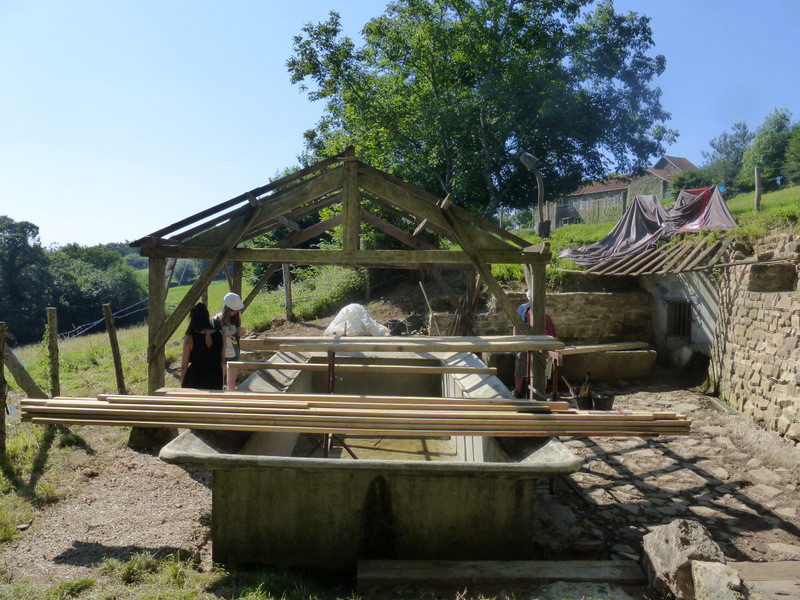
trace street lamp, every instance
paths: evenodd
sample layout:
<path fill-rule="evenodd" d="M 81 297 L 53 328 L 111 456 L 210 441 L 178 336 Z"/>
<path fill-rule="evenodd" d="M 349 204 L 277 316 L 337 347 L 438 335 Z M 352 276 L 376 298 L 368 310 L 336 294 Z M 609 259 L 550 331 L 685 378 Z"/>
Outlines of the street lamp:
<path fill-rule="evenodd" d="M 529 170 L 533 172 L 536 178 L 538 191 L 538 203 L 539 221 L 537 224 L 537 234 L 543 237 L 548 237 L 550 232 L 550 222 L 544 220 L 544 208 L 543 210 L 544 198 L 543 181 L 539 169 L 541 161 L 529 152 L 521 151 L 519 154 L 519 158 L 523 165 Z"/>

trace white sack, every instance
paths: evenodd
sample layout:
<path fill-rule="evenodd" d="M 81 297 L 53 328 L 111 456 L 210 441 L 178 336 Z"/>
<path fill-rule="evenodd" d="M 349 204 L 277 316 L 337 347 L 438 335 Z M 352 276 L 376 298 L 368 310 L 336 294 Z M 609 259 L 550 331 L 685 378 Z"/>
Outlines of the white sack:
<path fill-rule="evenodd" d="M 372 319 L 362 305 L 354 303 L 346 306 L 340 310 L 337 315 L 324 332 L 323 335 L 328 337 L 341 336 L 390 336 L 388 328 L 378 323 Z"/>

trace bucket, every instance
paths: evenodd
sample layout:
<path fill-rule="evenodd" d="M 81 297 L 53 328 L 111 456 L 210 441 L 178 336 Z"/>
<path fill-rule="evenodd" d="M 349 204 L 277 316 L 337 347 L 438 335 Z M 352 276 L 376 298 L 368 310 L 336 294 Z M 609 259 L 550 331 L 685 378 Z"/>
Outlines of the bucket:
<path fill-rule="evenodd" d="M 614 399 L 614 395 L 606 393 L 602 393 L 594 392 L 592 395 L 592 399 L 593 405 L 595 410 L 612 410 Z"/>
<path fill-rule="evenodd" d="M 593 401 L 591 395 L 587 395 L 585 396 L 577 396 L 575 399 L 577 406 L 578 410 L 591 410 L 593 407 Z"/>

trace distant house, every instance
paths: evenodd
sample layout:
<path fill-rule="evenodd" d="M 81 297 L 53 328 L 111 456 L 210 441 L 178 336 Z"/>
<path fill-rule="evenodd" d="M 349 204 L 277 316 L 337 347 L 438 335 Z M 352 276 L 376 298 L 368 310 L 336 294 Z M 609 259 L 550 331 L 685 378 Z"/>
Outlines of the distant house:
<path fill-rule="evenodd" d="M 587 184 L 568 196 L 557 199 L 555 215 L 550 227 L 554 228 L 575 223 L 594 223 L 601 222 L 621 216 L 627 206 L 628 199 L 637 195 L 650 194 L 662 199 L 669 195 L 672 179 L 677 173 L 688 170 L 698 170 L 696 166 L 687 159 L 679 157 L 664 156 L 652 167 L 637 175 L 622 175 Z"/>

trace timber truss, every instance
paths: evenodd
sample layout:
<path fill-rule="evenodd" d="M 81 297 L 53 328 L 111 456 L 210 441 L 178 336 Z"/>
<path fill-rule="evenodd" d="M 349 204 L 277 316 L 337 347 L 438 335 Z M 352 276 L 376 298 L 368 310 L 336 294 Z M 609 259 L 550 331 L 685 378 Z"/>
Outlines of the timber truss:
<path fill-rule="evenodd" d="M 545 268 L 550 258 L 549 244 L 530 246 L 527 241 L 472 214 L 455 204 L 451 195 L 442 199 L 357 160 L 352 146 L 342 154 L 320 162 L 196 214 L 130 243 L 149 259 L 149 387 L 151 393 L 163 385 L 164 347 L 219 271 L 225 267 L 232 290 L 240 291 L 243 262 L 269 263 L 269 267 L 244 301 L 247 307 L 281 265 L 335 265 L 362 268 L 397 268 L 429 270 L 454 304 L 458 313 L 469 323 L 475 303 L 459 301 L 444 282 L 441 270 L 466 270 L 473 275 L 472 284 L 475 299 L 481 283 L 486 285 L 510 320 L 522 333 L 544 334 L 544 296 Z M 492 263 L 524 265 L 534 301 L 533 329 L 527 328 L 491 272 Z M 178 258 L 208 259 L 209 263 L 171 315 L 165 315 L 164 304 L 167 287 Z M 373 227 L 396 239 L 400 249 L 363 249 L 361 242 L 362 227 Z M 341 227 L 342 249 L 317 249 L 301 246 L 337 227 Z M 290 228 L 290 234 L 270 248 L 250 248 L 247 241 L 279 228 Z M 420 234 L 428 229 L 460 247 L 456 250 L 439 249 Z M 313 225 L 302 227 L 299 222 L 328 208 Z M 393 216 L 394 225 L 380 216 L 380 209 Z M 227 267 L 233 262 L 233 275 Z"/>

